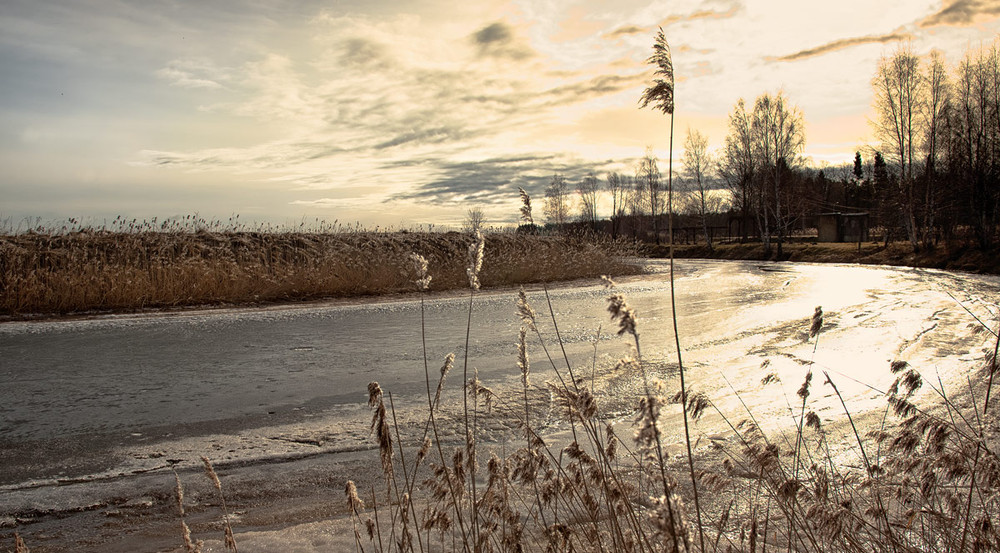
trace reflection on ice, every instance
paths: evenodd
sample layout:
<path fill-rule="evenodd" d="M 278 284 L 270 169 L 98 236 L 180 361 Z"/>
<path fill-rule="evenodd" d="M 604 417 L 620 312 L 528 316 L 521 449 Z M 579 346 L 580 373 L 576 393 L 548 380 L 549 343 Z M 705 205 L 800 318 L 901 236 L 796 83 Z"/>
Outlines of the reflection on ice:
<path fill-rule="evenodd" d="M 315 304 L 259 310 L 232 310 L 0 325 L 0 417 L 2 511 L 39 498 L 21 493 L 50 483 L 115 478 L 198 464 L 199 454 L 210 454 L 221 466 L 260 465 L 282 459 L 339 454 L 369 446 L 364 390 L 372 379 L 391 392 L 402 426 L 420 424 L 426 407 L 419 301 L 409 299 L 387 303 Z M 952 297 L 965 301 L 987 321 L 995 317 L 986 310 L 1000 288 L 997 278 L 879 267 L 692 261 L 678 261 L 677 299 L 680 335 L 691 390 L 705 392 L 725 415 L 735 421 L 753 415 L 763 427 L 788 427 L 797 401 L 795 393 L 809 369 L 815 371 L 810 407 L 831 426 L 842 420 L 843 407 L 821 375 L 828 373 L 857 417 L 885 406 L 884 392 L 892 380 L 888 363 L 901 359 L 950 385 L 960 382 L 971 361 L 982 358 L 983 336 L 968 331 L 972 318 Z M 640 390 L 636 376 L 614 372 L 616 360 L 630 353 L 630 343 L 616 335 L 605 310 L 604 289 L 597 282 L 549 290 L 569 361 L 603 392 L 601 409 L 611 417 L 628 421 Z M 517 388 L 516 347 L 518 321 L 513 290 L 476 296 L 469 357 L 483 382 L 500 394 Z M 644 360 L 652 372 L 674 387 L 676 361 L 665 263 L 651 261 L 652 274 L 619 280 L 618 287 L 636 311 Z M 462 354 L 467 297 L 430 296 L 425 306 L 429 364 L 437 367 L 448 353 Z M 541 421 L 547 416 L 546 369 L 538 341 L 529 339 L 537 395 L 531 403 Z M 551 347 L 556 337 L 541 290 L 533 287 L 527 294 L 539 313 L 538 327 Z M 726 434 L 727 423 L 710 411 L 694 430 L 704 437 Z M 516 425 L 503 421 L 499 414 L 488 436 L 498 444 L 516 434 Z M 810 315 L 822 305 L 825 319 L 816 349 L 808 339 Z M 681 439 L 679 414 L 666 414 L 665 428 L 668 442 Z M 454 381 L 445 402 L 459 403 Z M 778 380 L 766 385 L 760 381 L 772 373 Z M 449 411 L 444 409 L 441 424 L 447 427 Z"/>

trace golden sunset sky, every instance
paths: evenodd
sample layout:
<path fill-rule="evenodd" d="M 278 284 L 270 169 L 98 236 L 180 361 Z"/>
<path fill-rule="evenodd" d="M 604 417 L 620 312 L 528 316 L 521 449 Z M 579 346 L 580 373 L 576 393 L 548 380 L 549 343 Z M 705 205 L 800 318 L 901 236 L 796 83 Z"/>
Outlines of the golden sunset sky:
<path fill-rule="evenodd" d="M 657 27 L 661 25 L 671 46 L 677 79 L 675 161 L 688 128 L 699 129 L 716 148 L 724 141 L 728 114 L 738 100 L 782 90 L 806 117 L 806 160 L 816 166 L 849 160 L 857 149 L 871 144 L 871 80 L 879 58 L 906 44 L 920 56 L 938 48 L 953 67 L 968 49 L 991 45 L 1000 30 L 1000 1 L 837 1 L 623 0 L 612 2 L 558 0 L 528 1 L 170 1 L 4 0 L 0 16 L 0 216 L 14 224 L 27 217 L 57 220 L 72 217 L 96 223 L 116 217 L 163 218 L 196 213 L 203 217 L 297 224 L 302 218 L 398 227 L 459 223 L 470 206 L 483 206 L 491 223 L 516 221 L 519 186 L 540 200 L 548 179 L 558 171 L 573 183 L 588 172 L 633 171 L 635 160 L 651 145 L 666 172 L 670 119 L 636 104 L 651 75 L 648 59 Z"/>

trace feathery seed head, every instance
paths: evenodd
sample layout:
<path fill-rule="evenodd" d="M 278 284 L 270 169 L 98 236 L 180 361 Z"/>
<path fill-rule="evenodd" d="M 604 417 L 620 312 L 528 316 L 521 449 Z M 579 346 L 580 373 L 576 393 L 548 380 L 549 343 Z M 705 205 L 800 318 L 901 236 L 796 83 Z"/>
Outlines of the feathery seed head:
<path fill-rule="evenodd" d="M 176 484 L 175 491 L 176 502 L 179 510 L 180 516 L 183 518 L 185 515 L 184 506 L 183 508 L 184 492 L 178 474 L 174 471 L 175 480 Z"/>
<path fill-rule="evenodd" d="M 358 495 L 355 483 L 352 480 L 348 480 L 345 487 L 345 494 L 347 498 L 349 509 L 355 514 L 356 514 L 365 507 L 364 503 Z"/>
<path fill-rule="evenodd" d="M 474 290 L 479 290 L 480 286 L 480 282 L 478 277 L 482 266 L 485 240 L 480 230 L 476 229 L 473 235 L 474 241 L 469 245 L 468 254 L 467 275 L 469 279 L 470 287 Z"/>
<path fill-rule="evenodd" d="M 800 388 L 797 392 L 798 397 L 804 400 L 809 396 L 809 391 L 812 378 L 813 374 L 811 368 L 807 373 L 803 383 Z"/>
<path fill-rule="evenodd" d="M 522 326 L 519 332 L 519 340 L 517 345 L 518 351 L 518 367 L 521 373 L 521 379 L 523 386 L 527 387 L 530 368 L 529 358 L 526 346 L 526 334 L 527 330 Z"/>
<path fill-rule="evenodd" d="M 409 257 L 413 264 L 418 278 L 414 281 L 418 289 L 419 290 L 424 291 L 428 289 L 432 277 L 428 275 L 428 271 L 429 265 L 427 260 L 422 255 L 411 252 Z"/>
<path fill-rule="evenodd" d="M 776 373 L 770 373 L 761 379 L 761 385 L 766 385 L 773 382 L 780 382 L 780 378 L 778 377 Z"/>
<path fill-rule="evenodd" d="M 450 371 L 453 367 L 455 358 L 455 354 L 453 352 L 446 355 L 445 361 L 440 370 L 440 373 L 442 377 L 446 376 Z"/>
<path fill-rule="evenodd" d="M 608 307 L 607 309 L 610 314 L 613 321 L 618 321 L 619 325 L 618 336 L 627 333 L 637 336 L 636 332 L 637 318 L 635 312 L 627 303 L 624 296 L 620 294 L 613 294 L 607 297 Z"/>
<path fill-rule="evenodd" d="M 533 225 L 533 221 L 530 197 L 524 189 L 519 187 L 519 192 L 522 203 L 522 205 L 520 209 L 521 219 L 524 224 Z"/>
<path fill-rule="evenodd" d="M 813 411 L 808 412 L 805 418 L 806 426 L 814 428 L 817 432 L 821 431 L 821 421 L 817 414 Z"/>
<path fill-rule="evenodd" d="M 674 74 L 670 49 L 661 26 L 658 31 L 653 48 L 653 54 L 646 62 L 657 67 L 654 73 L 657 77 L 651 86 L 645 89 L 639 101 L 643 108 L 652 103 L 655 109 L 659 110 L 666 114 L 674 114 Z"/>
<path fill-rule="evenodd" d="M 811 319 L 811 324 L 809 332 L 809 337 L 810 339 L 818 335 L 820 331 L 823 324 L 823 311 L 821 306 L 817 306 Z"/>
<path fill-rule="evenodd" d="M 430 450 L 432 444 L 430 437 L 425 437 L 420 448 L 417 453 L 416 458 L 416 462 L 419 464 L 427 455 Z"/>
<path fill-rule="evenodd" d="M 521 319 L 523 325 L 532 330 L 535 329 L 536 314 L 527 299 L 525 289 L 521 287 L 518 293 L 518 299 L 517 303 L 518 313 Z"/>
<path fill-rule="evenodd" d="M 376 381 L 371 381 L 368 386 L 368 395 L 369 393 L 368 405 L 371 407 L 375 407 L 378 403 L 382 401 L 382 391 L 378 382 Z"/>
<path fill-rule="evenodd" d="M 705 410 L 710 404 L 707 394 L 703 392 L 697 392 L 689 397 L 686 407 L 689 414 L 693 420 L 699 420 Z"/>
<path fill-rule="evenodd" d="M 207 477 L 212 481 L 215 488 L 220 492 L 222 491 L 221 483 L 209 459 L 205 456 L 200 456 L 203 463 L 205 472 Z"/>
<path fill-rule="evenodd" d="M 17 532 L 15 532 L 15 553 L 29 553 L 29 549 L 23 540 Z"/>

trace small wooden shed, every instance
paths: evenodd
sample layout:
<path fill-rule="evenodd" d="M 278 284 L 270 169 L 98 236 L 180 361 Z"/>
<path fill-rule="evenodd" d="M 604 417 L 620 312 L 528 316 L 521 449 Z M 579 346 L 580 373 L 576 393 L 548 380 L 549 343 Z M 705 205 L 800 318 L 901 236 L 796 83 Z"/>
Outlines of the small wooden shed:
<path fill-rule="evenodd" d="M 843 213 L 837 212 L 820 214 L 817 227 L 819 242 L 860 242 L 867 241 L 869 236 L 869 213 Z"/>

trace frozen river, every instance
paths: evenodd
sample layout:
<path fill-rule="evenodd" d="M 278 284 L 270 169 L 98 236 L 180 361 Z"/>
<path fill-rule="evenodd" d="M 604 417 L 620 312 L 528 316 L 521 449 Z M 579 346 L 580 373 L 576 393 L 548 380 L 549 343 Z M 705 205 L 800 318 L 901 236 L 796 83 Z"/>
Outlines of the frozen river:
<path fill-rule="evenodd" d="M 370 448 L 366 387 L 374 379 L 391 393 L 404 425 L 421 421 L 426 407 L 420 300 L 415 296 L 388 301 L 315 303 L 259 309 L 227 309 L 0 324 L 0 531 L 41 529 L 60 544 L 73 539 L 55 518 L 59 513 L 121 509 L 128 499 L 110 500 L 137 486 L 156 487 L 150 479 L 197 467 L 199 455 L 207 455 L 223 467 L 264 467 L 318 456 L 361 455 Z M 681 344 L 692 389 L 707 392 L 723 410 L 739 411 L 734 388 L 761 419 L 788 417 L 786 397 L 794 397 L 808 361 L 828 371 L 858 413 L 883 404 L 890 360 L 902 359 L 947 381 L 969 370 L 981 357 L 985 337 L 970 332 L 971 312 L 995 325 L 993 302 L 1000 298 L 998 278 L 908 269 L 851 266 L 683 260 L 677 263 L 677 299 Z M 636 376 L 613 373 L 615 361 L 629 353 L 629 342 L 617 336 L 605 310 L 607 292 L 595 281 L 549 289 L 555 316 L 570 362 L 578 374 L 595 375 L 607 396 L 605 404 L 612 416 L 627 416 L 637 396 Z M 468 364 L 485 384 L 502 393 L 518 383 L 515 345 L 520 322 L 515 312 L 516 290 L 483 292 L 474 298 Z M 622 279 L 618 286 L 638 313 L 644 360 L 671 388 L 676 366 L 666 262 L 650 262 L 651 274 Z M 433 375 L 449 351 L 459 356 L 450 387 L 460 386 L 469 295 L 427 295 L 424 308 L 427 354 Z M 530 287 L 528 296 L 541 317 L 540 330 L 550 348 L 556 341 L 543 290 Z M 827 315 L 817 350 L 806 341 L 810 315 L 819 304 Z M 536 339 L 529 342 L 537 386 L 552 373 Z M 817 412 L 833 421 L 839 412 L 828 391 L 817 395 Z M 773 371 L 782 383 L 763 391 L 760 378 Z M 700 432 L 711 434 L 724 430 L 708 420 Z M 101 550 L 116 550 L 104 540 Z"/>

